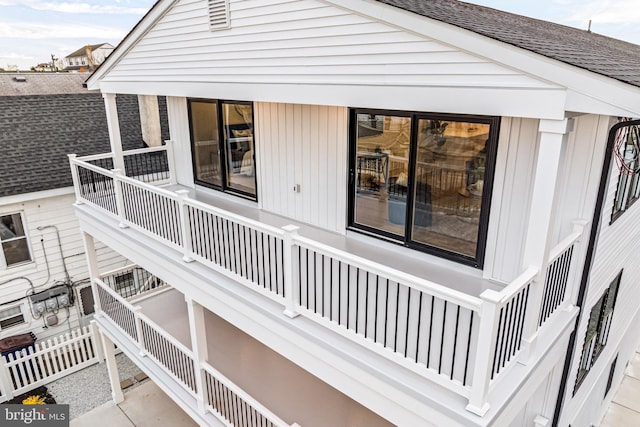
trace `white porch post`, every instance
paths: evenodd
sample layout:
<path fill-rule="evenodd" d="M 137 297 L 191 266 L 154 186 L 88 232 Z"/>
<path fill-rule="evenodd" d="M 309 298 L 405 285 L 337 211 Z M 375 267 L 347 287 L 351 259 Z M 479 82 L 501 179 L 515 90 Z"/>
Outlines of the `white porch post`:
<path fill-rule="evenodd" d="M 572 129 L 572 119 L 562 120 L 541 120 L 539 124 L 540 141 L 537 156 L 537 160 L 525 246 L 523 261 L 523 268 L 534 267 L 538 269 L 538 274 L 532 284 L 529 305 L 523 331 L 524 353 L 520 360 L 524 363 L 529 362 L 535 350 L 539 314 L 544 290 L 547 263 L 551 246 L 551 233 L 554 228 L 557 200 L 556 194 L 560 172 L 566 146 L 567 135 Z"/>
<path fill-rule="evenodd" d="M 194 359 L 194 366 L 197 394 L 197 400 L 198 408 L 203 414 L 205 411 L 205 394 L 206 390 L 205 377 L 202 367 L 202 363 L 208 361 L 208 353 L 206 331 L 204 313 L 204 307 L 193 300 L 193 299 L 185 295 L 185 300 L 187 304 L 190 330 L 191 343 Z"/>
<path fill-rule="evenodd" d="M 85 255 L 87 264 L 94 302 L 95 313 L 97 314 L 101 312 L 101 308 L 97 285 L 94 280 L 99 277 L 99 273 L 94 240 L 92 236 L 81 230 L 82 237 L 85 251 Z"/>
<path fill-rule="evenodd" d="M 126 174 L 125 172 L 122 149 L 122 144 L 119 123 L 116 101 L 116 94 L 110 93 L 103 93 L 109 135 L 111 146 L 111 150 L 113 157 L 113 163 L 114 169 L 120 169 Z"/>
<path fill-rule="evenodd" d="M 112 391 L 112 396 L 114 403 L 119 404 L 125 399 L 120 385 L 120 380 L 115 357 L 115 348 L 114 344 L 104 333 L 100 332 L 109 378 Z"/>

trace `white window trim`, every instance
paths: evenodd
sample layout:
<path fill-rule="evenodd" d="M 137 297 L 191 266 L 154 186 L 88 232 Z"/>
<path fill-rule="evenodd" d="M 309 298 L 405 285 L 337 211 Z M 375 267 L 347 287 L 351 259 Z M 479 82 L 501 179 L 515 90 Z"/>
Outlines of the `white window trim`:
<path fill-rule="evenodd" d="M 7 265 L 4 254 L 4 250 L 2 246 L 2 242 L 0 242 L 0 270 L 11 270 L 17 268 L 23 267 L 29 265 L 34 264 L 33 248 L 32 248 L 30 235 L 25 213 L 19 210 L 18 211 L 14 210 L 15 211 L 0 212 L 0 216 L 7 216 L 17 214 L 19 214 L 23 227 L 29 253 L 30 260 L 10 265 Z"/>
<path fill-rule="evenodd" d="M 0 328 L 0 332 L 18 327 L 23 326 L 29 326 L 30 324 L 31 316 L 26 312 L 25 307 L 25 302 L 19 302 L 17 303 L 0 306 L 0 312 L 14 308 L 18 307 L 23 318 L 23 322 L 10 326 L 6 328 Z M 12 317 L 14 316 L 9 316 Z"/>

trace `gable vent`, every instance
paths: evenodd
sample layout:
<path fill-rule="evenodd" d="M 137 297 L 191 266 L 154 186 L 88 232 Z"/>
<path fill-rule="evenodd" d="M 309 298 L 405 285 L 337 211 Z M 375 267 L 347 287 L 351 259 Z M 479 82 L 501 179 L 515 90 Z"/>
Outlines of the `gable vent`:
<path fill-rule="evenodd" d="M 213 30 L 225 29 L 230 27 L 229 10 L 229 4 L 228 0 L 208 0 L 208 9 L 209 15 L 210 29 Z"/>

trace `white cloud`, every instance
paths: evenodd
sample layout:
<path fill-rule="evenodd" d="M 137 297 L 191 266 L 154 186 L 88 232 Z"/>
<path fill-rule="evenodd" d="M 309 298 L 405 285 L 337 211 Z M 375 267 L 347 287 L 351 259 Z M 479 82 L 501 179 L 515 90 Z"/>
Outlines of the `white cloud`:
<path fill-rule="evenodd" d="M 592 19 L 594 24 L 623 24 L 640 23 L 640 9 L 637 0 L 618 0 L 614 1 L 608 0 L 604 1 L 600 0 L 594 1 L 592 0 L 588 2 L 580 4 L 576 4 L 574 8 L 575 12 L 569 16 L 569 21 L 585 23 Z"/>
<path fill-rule="evenodd" d="M 5 59 L 9 59 L 13 60 L 17 59 L 24 60 L 30 60 L 34 59 L 34 57 L 22 54 L 16 53 L 10 52 L 12 53 L 8 53 L 4 54 L 0 53 L 0 58 Z"/>
<path fill-rule="evenodd" d="M 50 11 L 74 14 L 121 14 L 144 15 L 148 10 L 148 8 L 144 8 L 120 6 L 110 4 L 106 5 L 97 4 L 66 2 L 57 2 L 37 0 L 0 0 L 0 6 L 24 6 L 35 10 L 44 11 Z"/>
<path fill-rule="evenodd" d="M 126 35 L 127 31 L 117 28 L 93 26 L 88 25 L 74 24 L 65 25 L 61 24 L 40 24 L 25 22 L 13 22 L 9 23 L 5 22 L 0 22 L 0 38 L 42 39 L 80 38 L 87 39 L 114 39 L 118 40 L 122 38 Z"/>

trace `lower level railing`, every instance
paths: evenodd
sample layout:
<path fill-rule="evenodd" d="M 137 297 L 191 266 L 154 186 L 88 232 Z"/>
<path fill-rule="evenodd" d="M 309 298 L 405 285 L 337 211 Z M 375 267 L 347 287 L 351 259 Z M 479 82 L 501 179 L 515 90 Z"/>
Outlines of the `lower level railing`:
<path fill-rule="evenodd" d="M 148 357 L 179 385 L 195 398 L 201 397 L 207 410 L 224 422 L 234 426 L 244 427 L 257 426 L 267 426 L 290 427 L 282 420 L 207 363 L 203 362 L 197 367 L 191 350 L 142 313 L 142 309 L 131 304 L 115 292 L 102 279 L 94 279 L 98 294 L 99 314 L 114 326 L 121 331 L 123 339 L 135 342 L 140 351 L 141 357 Z M 203 378 L 202 383 L 197 382 L 197 369 Z M 129 333 L 133 329 L 135 333 Z"/>
<path fill-rule="evenodd" d="M 255 426 L 266 427 L 289 427 L 289 425 L 274 414 L 261 404 L 254 399 L 206 362 L 202 364 L 207 398 L 205 402 L 207 410 L 223 421 L 238 427 L 251 427 Z"/>
<path fill-rule="evenodd" d="M 565 240 L 553 250 L 545 286 L 537 284 L 538 268 L 529 268 L 500 292 L 487 291 L 478 297 L 471 296 L 298 235 L 296 226 L 276 228 L 188 198 L 186 191 L 171 192 L 88 164 L 83 160 L 71 158 L 71 165 L 75 175 L 78 200 L 102 210 L 118 220 L 122 227 L 129 227 L 181 252 L 185 261 L 195 260 L 283 305 L 285 314 L 291 317 L 301 315 L 473 401 L 473 411 L 484 412 L 491 386 L 516 360 L 531 329 L 528 325 L 542 324 L 564 301 L 568 282 L 566 264 L 572 265 L 572 246 L 577 240 Z M 99 194 L 79 178 L 85 169 L 99 173 L 107 180 L 112 180 L 114 191 L 106 196 L 117 211 L 104 208 Z M 103 308 L 124 331 L 131 331 L 131 317 L 121 313 L 122 307 L 113 302 Z M 549 297 L 542 298 L 542 313 L 530 307 L 532 301 L 539 302 L 541 298 L 530 296 L 531 289 L 543 289 Z M 126 332 L 135 340 L 134 333 Z"/>

